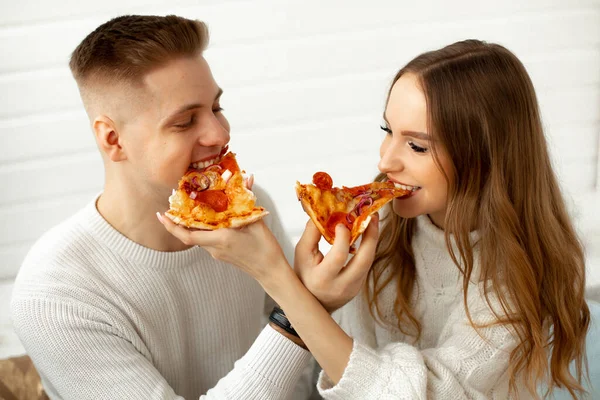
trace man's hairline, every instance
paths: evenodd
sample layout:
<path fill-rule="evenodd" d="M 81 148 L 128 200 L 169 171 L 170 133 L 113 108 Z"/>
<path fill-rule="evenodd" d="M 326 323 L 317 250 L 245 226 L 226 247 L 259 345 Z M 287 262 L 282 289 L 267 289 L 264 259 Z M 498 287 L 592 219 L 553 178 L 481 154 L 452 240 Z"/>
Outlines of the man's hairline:
<path fill-rule="evenodd" d="M 82 82 L 76 81 L 85 110 L 91 123 L 92 123 L 100 117 L 105 116 L 112 119 L 107 113 L 96 112 L 94 116 L 91 116 L 88 107 L 92 107 L 93 99 L 86 102 L 85 97 L 89 97 L 90 89 L 99 86 L 109 88 L 128 87 L 133 90 L 142 91 L 148 89 L 144 81 L 146 77 L 157 70 L 164 68 L 168 65 L 178 60 L 187 59 L 204 58 L 205 49 L 199 49 L 196 53 L 185 55 L 177 55 L 148 69 L 138 76 L 134 78 L 113 78 L 101 72 L 92 73 L 86 80 Z M 126 100 L 132 97 L 125 97 Z M 96 93 L 96 88 L 92 90 Z M 86 105 L 87 102 L 90 106 Z"/>

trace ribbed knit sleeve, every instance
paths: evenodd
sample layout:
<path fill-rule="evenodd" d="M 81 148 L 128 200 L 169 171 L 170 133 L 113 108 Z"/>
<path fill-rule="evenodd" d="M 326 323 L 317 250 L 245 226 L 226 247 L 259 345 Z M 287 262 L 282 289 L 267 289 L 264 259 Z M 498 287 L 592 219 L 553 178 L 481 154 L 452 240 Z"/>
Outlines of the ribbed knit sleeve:
<path fill-rule="evenodd" d="M 373 399 L 509 399 L 506 382 L 510 352 L 514 349 L 516 342 L 513 335 L 505 326 L 495 325 L 480 329 L 479 333 L 470 325 L 463 308 L 459 306 L 450 316 L 442 332 L 438 345 L 432 348 L 420 349 L 409 344 L 397 342 L 380 347 L 371 347 L 355 339 L 349 362 L 340 381 L 335 386 L 322 371 L 318 384 L 319 391 L 324 399 L 348 400 Z M 475 299 L 479 296 L 474 294 L 470 299 L 480 302 L 469 304 L 474 323 L 487 324 L 496 320 L 487 304 Z"/>
<path fill-rule="evenodd" d="M 84 305 L 52 300 L 16 298 L 12 303 L 13 325 L 38 370 L 43 371 L 43 378 L 52 384 L 55 399 L 184 399 L 177 395 L 145 355 L 143 348 L 138 348 L 128 338 L 126 333 L 115 328 L 115 323 L 111 317 Z M 267 326 L 261 333 L 247 353 L 235 365 L 234 369 L 205 394 L 200 399 L 284 399 L 289 396 L 310 358 L 310 354 Z"/>

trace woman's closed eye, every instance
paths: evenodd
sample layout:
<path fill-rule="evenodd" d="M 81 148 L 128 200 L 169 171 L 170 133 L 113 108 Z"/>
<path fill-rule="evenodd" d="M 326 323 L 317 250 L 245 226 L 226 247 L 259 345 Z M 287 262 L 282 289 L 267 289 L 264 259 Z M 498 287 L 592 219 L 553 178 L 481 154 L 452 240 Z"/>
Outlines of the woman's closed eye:
<path fill-rule="evenodd" d="M 425 153 L 429 150 L 427 148 L 420 146 L 415 143 L 409 140 L 408 144 L 409 146 L 414 152 L 419 153 Z M 380 129 L 381 129 L 387 133 L 388 135 L 392 135 L 392 131 L 389 127 L 382 125 L 380 125 Z"/>
<path fill-rule="evenodd" d="M 392 130 L 386 126 L 382 125 L 380 125 L 380 129 L 381 129 L 387 133 L 389 135 L 393 134 L 392 133 Z"/>
<path fill-rule="evenodd" d="M 419 153 L 426 153 L 428 149 L 420 146 L 411 141 L 409 141 L 408 144 L 409 146 L 414 152 Z"/>

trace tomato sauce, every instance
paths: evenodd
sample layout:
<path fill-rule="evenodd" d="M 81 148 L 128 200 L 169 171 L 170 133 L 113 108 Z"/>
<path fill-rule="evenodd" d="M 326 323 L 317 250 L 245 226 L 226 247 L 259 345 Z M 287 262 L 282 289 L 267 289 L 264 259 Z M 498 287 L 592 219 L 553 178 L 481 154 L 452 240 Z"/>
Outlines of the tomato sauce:
<path fill-rule="evenodd" d="M 339 224 L 343 224 L 348 230 L 352 230 L 352 225 L 347 219 L 347 213 L 341 212 L 333 212 L 330 216 L 326 224 L 326 229 L 333 235 L 335 232 L 335 227 Z M 354 221 L 353 217 L 350 216 L 351 221 Z"/>

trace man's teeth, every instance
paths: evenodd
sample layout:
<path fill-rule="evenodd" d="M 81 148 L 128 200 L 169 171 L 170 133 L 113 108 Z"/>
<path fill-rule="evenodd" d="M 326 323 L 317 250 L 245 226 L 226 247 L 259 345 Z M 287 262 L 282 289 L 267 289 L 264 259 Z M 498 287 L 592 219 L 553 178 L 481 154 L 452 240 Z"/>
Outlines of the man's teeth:
<path fill-rule="evenodd" d="M 214 164 L 218 162 L 221 159 L 218 157 L 215 158 L 207 161 L 200 162 L 196 162 L 191 164 L 192 167 L 196 169 L 202 169 Z"/>
<path fill-rule="evenodd" d="M 415 191 L 421 188 L 417 186 L 415 186 L 405 185 L 394 182 L 395 187 L 398 188 L 405 190 L 414 191 Z"/>

